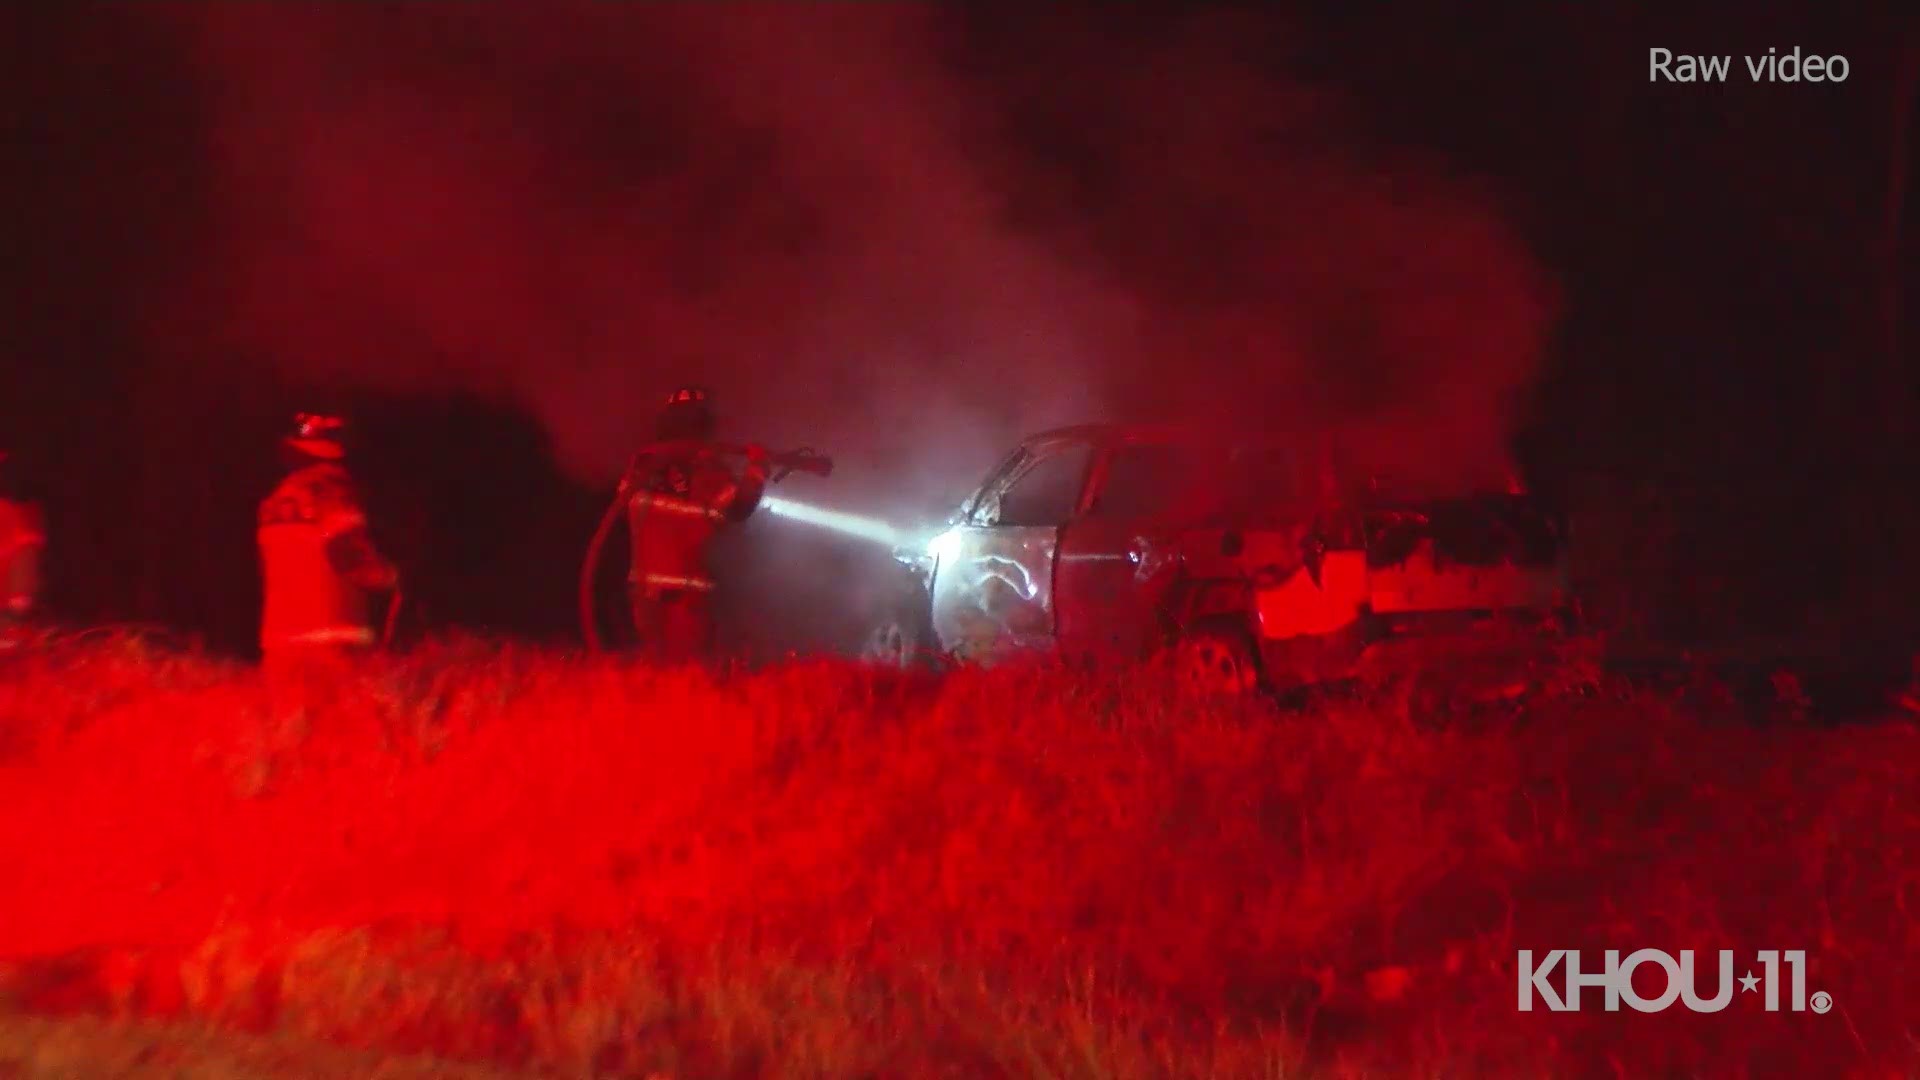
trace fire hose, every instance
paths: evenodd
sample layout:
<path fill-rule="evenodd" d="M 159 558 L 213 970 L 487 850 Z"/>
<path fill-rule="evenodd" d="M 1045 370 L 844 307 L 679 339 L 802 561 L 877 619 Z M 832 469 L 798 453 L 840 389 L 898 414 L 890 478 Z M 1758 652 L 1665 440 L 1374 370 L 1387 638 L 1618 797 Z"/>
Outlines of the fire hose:
<path fill-rule="evenodd" d="M 400 584 L 396 582 L 388 601 L 383 630 L 380 641 L 380 651 L 387 652 L 392 650 L 400 617 L 404 603 L 404 592 Z"/>
<path fill-rule="evenodd" d="M 595 583 L 605 543 L 630 495 L 638 472 L 646 462 L 704 455 L 712 457 L 748 457 L 766 451 L 757 445 L 690 442 L 658 442 L 643 446 L 634 454 L 587 547 L 579 582 L 579 610 L 583 637 L 590 652 L 597 653 L 604 651 L 595 611 Z M 767 483 L 778 483 L 794 472 L 805 472 L 824 477 L 832 473 L 832 460 L 808 448 L 764 456 L 772 470 Z"/>

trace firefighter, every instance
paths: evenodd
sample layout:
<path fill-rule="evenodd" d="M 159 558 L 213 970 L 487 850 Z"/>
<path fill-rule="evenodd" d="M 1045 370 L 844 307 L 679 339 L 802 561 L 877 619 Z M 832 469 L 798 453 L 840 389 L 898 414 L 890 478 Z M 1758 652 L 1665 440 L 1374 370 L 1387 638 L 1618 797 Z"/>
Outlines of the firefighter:
<path fill-rule="evenodd" d="M 684 662 L 707 656 L 713 645 L 712 593 L 715 585 L 709 560 L 712 541 L 723 527 L 745 520 L 758 507 L 768 479 L 767 456 L 759 447 L 748 448 L 745 465 L 737 473 L 713 444 L 717 422 L 707 392 L 695 386 L 675 389 L 658 416 L 655 435 L 660 442 L 675 444 L 672 448 L 642 457 L 622 485 L 627 501 L 631 547 L 629 593 L 635 629 L 645 649 L 668 662 Z"/>
<path fill-rule="evenodd" d="M 0 650 L 16 644 L 24 624 L 34 611 L 40 583 L 39 566 L 44 544 L 44 535 L 39 508 L 25 497 L 11 481 L 11 463 L 8 451 L 0 450 Z"/>
<path fill-rule="evenodd" d="M 398 571 L 376 548 L 346 464 L 346 424 L 338 417 L 302 414 L 281 448 L 287 475 L 259 507 L 257 533 L 263 573 L 264 603 L 260 641 L 269 676 L 328 675 L 377 644 L 371 620 L 372 594 L 391 593 L 398 587 Z"/>

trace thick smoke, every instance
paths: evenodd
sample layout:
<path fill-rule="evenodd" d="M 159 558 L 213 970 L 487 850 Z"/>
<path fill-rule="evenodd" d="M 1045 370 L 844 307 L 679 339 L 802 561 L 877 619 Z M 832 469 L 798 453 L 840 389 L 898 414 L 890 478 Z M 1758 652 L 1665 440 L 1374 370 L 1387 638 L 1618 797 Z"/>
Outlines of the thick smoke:
<path fill-rule="evenodd" d="M 673 382 L 698 379 L 717 390 L 731 435 L 826 448 L 844 464 L 826 501 L 891 514 L 962 487 L 1019 433 L 1074 419 L 1167 417 L 1221 424 L 1363 427 L 1392 464 L 1483 475 L 1504 466 L 1505 408 L 1535 366 L 1552 304 L 1531 260 L 1482 201 L 1430 164 L 1367 148 L 1335 101 L 1271 69 L 1286 32 L 1263 17 L 999 16 L 907 5 L 738 7 L 266 5 L 178 9 L 176 30 L 206 65 L 217 169 L 217 246 L 194 295 L 216 297 L 230 348 L 293 372 L 404 387 L 455 386 L 517 395 L 539 413 L 569 468 L 603 478 L 642 437 L 657 397 Z"/>

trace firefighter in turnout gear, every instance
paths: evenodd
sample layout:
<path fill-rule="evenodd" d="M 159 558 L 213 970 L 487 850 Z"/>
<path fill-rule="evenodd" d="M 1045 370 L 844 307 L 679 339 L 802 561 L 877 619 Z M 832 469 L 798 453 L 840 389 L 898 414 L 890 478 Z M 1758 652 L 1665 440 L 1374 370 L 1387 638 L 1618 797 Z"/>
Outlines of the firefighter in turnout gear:
<path fill-rule="evenodd" d="M 745 520 L 758 507 L 768 479 L 767 456 L 759 447 L 749 448 L 745 464 L 738 473 L 712 444 L 717 422 L 705 390 L 685 386 L 672 393 L 657 420 L 656 435 L 663 448 L 640 459 L 623 484 L 632 550 L 628 585 L 635 628 L 643 647 L 662 660 L 683 662 L 707 656 L 713 645 L 712 594 L 715 584 L 709 562 L 711 543 L 724 526 Z"/>
<path fill-rule="evenodd" d="M 40 583 L 39 564 L 45 541 L 39 508 L 23 496 L 9 480 L 10 461 L 8 452 L 0 449 L 0 649 L 9 648 L 17 642 L 20 630 L 34 610 Z"/>
<path fill-rule="evenodd" d="M 269 672 L 293 670 L 330 670 L 377 644 L 371 617 L 372 594 L 393 592 L 398 586 L 398 573 L 371 543 L 367 521 L 346 465 L 345 423 L 336 417 L 301 414 L 282 447 L 289 472 L 259 508 L 257 535 L 264 581 L 264 604 L 260 642 Z"/>

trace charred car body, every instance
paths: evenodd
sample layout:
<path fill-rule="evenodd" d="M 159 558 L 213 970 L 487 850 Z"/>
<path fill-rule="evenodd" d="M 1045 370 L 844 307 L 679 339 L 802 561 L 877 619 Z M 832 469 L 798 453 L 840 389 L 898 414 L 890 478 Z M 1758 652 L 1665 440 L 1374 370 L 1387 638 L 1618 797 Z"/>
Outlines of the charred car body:
<path fill-rule="evenodd" d="M 1284 688 L 1351 677 L 1406 653 L 1480 649 L 1516 627 L 1552 626 L 1570 612 L 1565 522 L 1524 495 L 1493 491 L 1437 497 L 1390 490 L 1341 468 L 1336 450 L 1261 438 L 1235 438 L 1170 428 L 1088 425 L 1035 434 L 1005 457 L 925 547 L 895 551 L 912 580 L 898 618 L 877 636 L 869 653 L 891 659 L 922 650 L 961 660 L 989 660 L 1011 653 L 1047 649 L 1072 660 L 1132 662 L 1174 648 L 1183 673 L 1215 689 Z"/>

